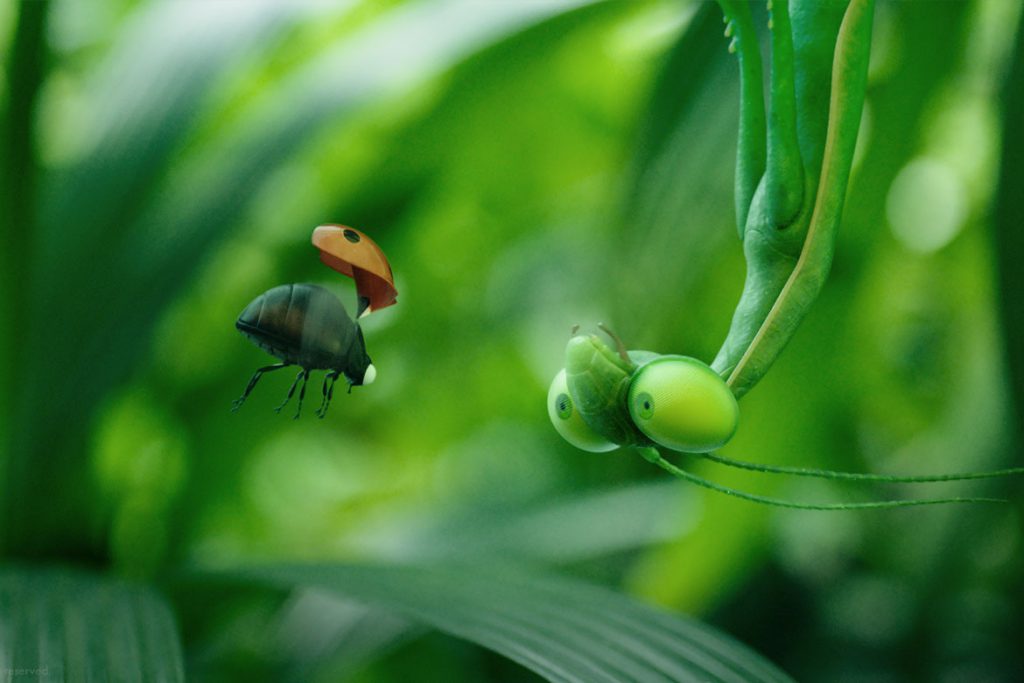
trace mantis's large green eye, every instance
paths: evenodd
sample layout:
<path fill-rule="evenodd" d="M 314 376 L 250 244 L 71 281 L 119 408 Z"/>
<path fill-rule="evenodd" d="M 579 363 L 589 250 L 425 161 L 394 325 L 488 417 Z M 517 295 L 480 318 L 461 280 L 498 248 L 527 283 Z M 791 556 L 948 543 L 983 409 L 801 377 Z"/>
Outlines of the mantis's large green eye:
<path fill-rule="evenodd" d="M 566 372 L 563 368 L 555 377 L 549 389 L 547 401 L 549 416 L 554 427 L 563 438 L 571 444 L 581 449 L 593 452 L 603 452 L 612 450 L 619 447 L 595 432 L 587 425 L 576 408 L 568 388 L 566 377 Z"/>
<path fill-rule="evenodd" d="M 732 393 L 720 376 L 703 363 L 695 359 L 682 356 L 662 356 L 638 368 L 631 383 L 628 396 L 628 407 L 633 421 L 644 434 L 656 443 L 673 450 L 693 452 L 706 452 L 720 447 L 732 437 L 738 425 L 739 407 Z"/>

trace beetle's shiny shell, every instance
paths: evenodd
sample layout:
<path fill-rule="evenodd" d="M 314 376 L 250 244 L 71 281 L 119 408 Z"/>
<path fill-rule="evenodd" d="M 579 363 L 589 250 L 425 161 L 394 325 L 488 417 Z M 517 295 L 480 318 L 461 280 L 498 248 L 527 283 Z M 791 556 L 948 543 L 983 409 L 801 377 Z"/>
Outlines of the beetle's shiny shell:
<path fill-rule="evenodd" d="M 329 369 L 345 366 L 345 358 L 358 331 L 340 301 L 326 289 L 312 284 L 289 284 L 273 288 L 257 297 L 241 312 L 236 323 L 237 329 L 259 347 L 285 362 L 311 369 Z"/>
<path fill-rule="evenodd" d="M 356 280 L 357 295 L 366 299 L 370 311 L 376 311 L 396 303 L 397 293 L 390 264 L 381 248 L 366 234 L 349 226 L 328 224 L 319 226 L 313 231 L 312 242 L 320 252 L 321 260 L 331 268 Z"/>

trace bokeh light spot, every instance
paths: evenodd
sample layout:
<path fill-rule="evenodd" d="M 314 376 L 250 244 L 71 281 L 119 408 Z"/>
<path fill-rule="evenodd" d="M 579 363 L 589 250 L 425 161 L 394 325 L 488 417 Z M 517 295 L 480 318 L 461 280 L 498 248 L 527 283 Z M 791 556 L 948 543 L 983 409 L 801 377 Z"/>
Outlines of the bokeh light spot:
<path fill-rule="evenodd" d="M 919 157 L 906 164 L 893 181 L 886 200 L 886 214 L 894 235 L 908 249 L 921 253 L 933 252 L 949 244 L 962 228 L 965 219 L 966 207 L 964 186 L 957 174 L 948 165 L 934 159 Z"/>

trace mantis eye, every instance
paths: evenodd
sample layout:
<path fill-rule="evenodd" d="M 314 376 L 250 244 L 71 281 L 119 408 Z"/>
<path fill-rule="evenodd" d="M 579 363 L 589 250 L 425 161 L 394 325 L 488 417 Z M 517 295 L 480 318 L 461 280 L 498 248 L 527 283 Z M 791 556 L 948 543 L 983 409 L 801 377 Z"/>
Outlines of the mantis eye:
<path fill-rule="evenodd" d="M 547 401 L 549 417 L 554 427 L 563 438 L 571 444 L 583 450 L 594 452 L 603 452 L 612 450 L 619 447 L 595 432 L 586 424 L 576 407 L 568 388 L 566 372 L 563 368 L 555 377 L 549 389 Z"/>
<path fill-rule="evenodd" d="M 725 444 L 734 434 L 738 424 L 739 409 L 733 394 L 721 377 L 705 364 L 695 359 L 681 356 L 662 356 L 638 368 L 631 383 L 628 396 L 628 407 L 633 421 L 641 431 L 654 442 L 674 450 L 692 452 L 704 452 L 713 450 Z"/>

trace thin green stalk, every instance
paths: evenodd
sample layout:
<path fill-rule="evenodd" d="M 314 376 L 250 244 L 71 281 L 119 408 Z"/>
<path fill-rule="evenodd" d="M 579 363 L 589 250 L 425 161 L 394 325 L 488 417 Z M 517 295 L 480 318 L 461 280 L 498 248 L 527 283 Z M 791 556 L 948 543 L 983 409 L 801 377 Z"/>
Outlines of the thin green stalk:
<path fill-rule="evenodd" d="M 748 501 L 777 507 L 807 510 L 830 511 L 866 509 L 882 509 L 958 503 L 1005 503 L 1009 501 L 1001 499 L 982 497 L 953 497 L 949 498 L 875 501 L 856 503 L 810 504 L 751 494 L 714 483 L 684 470 L 665 460 L 655 448 L 646 447 L 639 449 L 644 458 L 675 476 L 707 489 Z"/>
<path fill-rule="evenodd" d="M 1024 475 L 1024 467 L 1010 468 L 983 472 L 957 473 L 938 475 L 891 475 L 864 473 L 856 473 L 800 467 L 767 465 L 734 459 L 712 453 L 700 453 L 695 455 L 720 464 L 735 468 L 771 474 L 777 474 L 847 481 L 864 481 L 890 483 L 929 483 L 993 478 L 1010 475 Z"/>

